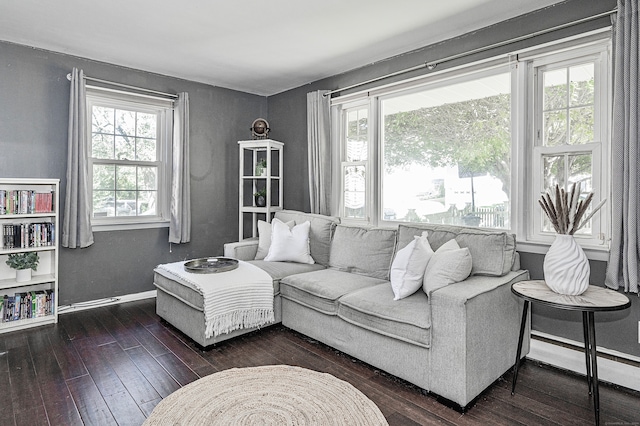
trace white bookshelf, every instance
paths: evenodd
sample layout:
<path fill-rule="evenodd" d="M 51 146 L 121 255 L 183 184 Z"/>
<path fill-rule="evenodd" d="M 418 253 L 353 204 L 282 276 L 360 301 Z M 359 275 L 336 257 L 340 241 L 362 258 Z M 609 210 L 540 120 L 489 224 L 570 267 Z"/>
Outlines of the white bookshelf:
<path fill-rule="evenodd" d="M 33 191 L 37 193 L 52 193 L 53 210 L 45 212 L 16 214 L 8 211 L 0 215 L 0 280 L 0 297 L 13 296 L 17 293 L 27 293 L 53 290 L 52 313 L 42 316 L 4 321 L 4 310 L 0 318 L 0 333 L 14 331 L 47 324 L 58 323 L 58 278 L 59 236 L 60 232 L 59 223 L 59 179 L 14 179 L 0 178 L 0 190 L 9 191 Z M 5 225 L 40 224 L 50 224 L 53 228 L 52 245 L 33 247 L 26 241 L 25 246 L 19 245 L 11 247 L 6 244 L 4 234 Z M 31 280 L 22 282 L 16 281 L 16 272 L 5 263 L 11 253 L 37 252 L 39 259 L 37 270 L 32 272 Z M 0 209 L 1 214 L 6 209 Z"/>
<path fill-rule="evenodd" d="M 257 221 L 260 219 L 270 222 L 275 212 L 283 209 L 283 143 L 269 139 L 238 141 L 239 149 L 239 240 L 249 237 L 257 237 Z M 266 203 L 265 207 L 257 206 L 254 194 L 261 189 L 266 189 Z M 257 175 L 256 167 L 262 159 L 266 160 L 266 167 L 263 174 Z M 252 225 L 249 233 L 245 227 L 245 223 L 250 220 Z"/>

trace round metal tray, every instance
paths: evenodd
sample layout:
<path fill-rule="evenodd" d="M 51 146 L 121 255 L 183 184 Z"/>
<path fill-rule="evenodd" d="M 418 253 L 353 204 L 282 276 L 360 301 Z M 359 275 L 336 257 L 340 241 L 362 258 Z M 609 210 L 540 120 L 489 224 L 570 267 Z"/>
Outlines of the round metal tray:
<path fill-rule="evenodd" d="M 203 274 L 210 273 L 216 273 L 230 271 L 238 268 L 238 260 L 224 257 L 210 257 L 208 258 L 203 258 L 187 261 L 184 265 L 185 272 Z"/>

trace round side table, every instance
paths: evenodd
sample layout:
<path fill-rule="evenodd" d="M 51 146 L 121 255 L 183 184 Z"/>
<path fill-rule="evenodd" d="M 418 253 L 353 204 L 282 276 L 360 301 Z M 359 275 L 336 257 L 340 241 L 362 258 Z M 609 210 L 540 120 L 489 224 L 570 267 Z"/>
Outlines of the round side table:
<path fill-rule="evenodd" d="M 538 303 L 562 310 L 582 311 L 587 379 L 589 394 L 593 396 L 595 419 L 596 425 L 599 425 L 599 401 L 595 328 L 594 313 L 600 311 L 611 311 L 627 309 L 631 304 L 630 300 L 624 295 L 609 289 L 591 285 L 583 294 L 576 296 L 561 295 L 552 291 L 542 279 L 534 281 L 520 281 L 512 285 L 512 292 L 517 296 L 524 299 L 524 304 L 515 364 L 513 372 L 512 393 L 514 395 L 520 360 L 520 356 L 528 311 L 530 302 Z"/>

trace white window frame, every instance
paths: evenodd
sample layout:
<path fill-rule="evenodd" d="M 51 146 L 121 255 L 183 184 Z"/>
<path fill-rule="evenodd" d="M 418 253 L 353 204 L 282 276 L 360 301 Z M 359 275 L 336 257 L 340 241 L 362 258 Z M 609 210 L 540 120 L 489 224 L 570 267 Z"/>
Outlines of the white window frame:
<path fill-rule="evenodd" d="M 90 200 L 93 200 L 93 164 L 143 165 L 153 165 L 158 167 L 157 208 L 156 216 L 129 216 L 93 217 L 93 202 L 91 201 L 92 210 L 91 215 L 92 230 L 96 232 L 103 231 L 169 227 L 170 207 L 171 153 L 172 139 L 173 115 L 173 104 L 172 100 L 92 86 L 87 86 L 87 92 L 86 99 L 88 155 L 89 165 Z M 158 118 L 156 129 L 157 157 L 155 162 L 128 160 L 114 160 L 96 159 L 91 156 L 92 124 L 92 106 L 103 106 L 156 114 Z"/>
<path fill-rule="evenodd" d="M 540 225 L 543 219 L 543 213 L 537 201 L 542 193 L 543 184 L 542 171 L 543 164 L 542 159 L 544 155 L 588 153 L 592 155 L 592 189 L 595 195 L 591 206 L 596 206 L 602 199 L 610 197 L 610 168 L 609 163 L 610 135 L 611 97 L 610 61 L 610 41 L 602 42 L 556 53 L 548 53 L 538 58 L 531 58 L 527 63 L 525 77 L 528 96 L 532 101 L 528 102 L 527 109 L 527 151 L 532 154 L 526 168 L 531 171 L 528 183 L 528 196 L 526 209 L 529 213 L 522 239 L 531 251 L 540 252 L 541 247 L 545 249 L 555 238 L 555 232 L 543 232 Z M 594 62 L 594 74 L 596 83 L 594 87 L 594 143 L 554 147 L 543 147 L 538 136 L 542 122 L 541 95 L 539 70 L 562 68 L 586 62 Z M 592 236 L 576 234 L 576 239 L 591 258 L 606 260 L 610 239 L 610 208 L 606 204 L 592 219 Z"/>
<path fill-rule="evenodd" d="M 506 57 L 499 57 L 446 70 L 433 72 L 423 76 L 331 99 L 333 121 L 332 140 L 336 149 L 333 155 L 334 163 L 341 166 L 333 168 L 334 184 L 333 215 L 342 216 L 344 187 L 342 182 L 344 151 L 343 110 L 369 104 L 370 145 L 367 174 L 367 196 L 368 220 L 356 221 L 346 218 L 342 221 L 388 226 L 400 223 L 381 220 L 381 209 L 382 141 L 378 140 L 381 134 L 380 99 L 408 89 L 420 90 L 426 86 L 446 85 L 452 80 L 460 80 L 508 63 L 511 68 L 512 129 L 511 162 L 511 232 L 516 233 L 519 251 L 545 254 L 555 235 L 551 233 L 533 232 L 535 220 L 541 220 L 541 211 L 537 202 L 541 190 L 534 191 L 540 185 L 541 175 L 534 177 L 533 170 L 538 170 L 542 151 L 533 142 L 535 120 L 533 119 L 535 96 L 533 85 L 533 68 L 565 60 L 575 62 L 575 58 L 598 57 L 597 73 L 599 82 L 595 102 L 599 124 L 595 131 L 600 139 L 597 146 L 576 145 L 575 150 L 581 152 L 593 148 L 592 166 L 593 188 L 598 194 L 594 206 L 603 198 L 611 198 L 609 157 L 611 120 L 611 41 L 608 29 L 601 30 L 515 52 Z M 608 258 L 611 208 L 609 202 L 593 218 L 594 238 L 576 236 L 590 259 L 604 260 Z"/>

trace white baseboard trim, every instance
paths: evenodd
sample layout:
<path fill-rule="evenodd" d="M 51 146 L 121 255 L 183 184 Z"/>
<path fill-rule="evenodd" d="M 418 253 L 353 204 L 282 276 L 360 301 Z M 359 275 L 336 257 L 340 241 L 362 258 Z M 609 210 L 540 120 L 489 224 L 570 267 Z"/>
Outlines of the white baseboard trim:
<path fill-rule="evenodd" d="M 96 300 L 83 302 L 67 305 L 58 306 L 58 314 L 64 314 L 72 312 L 76 312 L 95 308 L 105 306 L 140 300 L 152 298 L 156 298 L 157 290 L 153 290 L 144 292 Z"/>
<path fill-rule="evenodd" d="M 532 338 L 530 342 L 530 351 L 527 358 L 545 363 L 560 368 L 581 374 L 586 376 L 586 368 L 585 355 L 583 350 L 573 349 L 539 340 Z M 640 391 L 640 368 L 621 362 L 615 361 L 602 357 L 598 357 L 597 363 L 599 380 L 622 386 L 633 390 Z M 585 345 L 581 342 L 576 342 L 543 333 L 532 332 L 546 338 L 564 342 L 575 346 L 579 348 Z M 630 359 L 635 357 L 598 347 L 599 352 L 613 355 L 617 354 L 622 357 Z"/>

